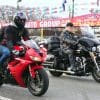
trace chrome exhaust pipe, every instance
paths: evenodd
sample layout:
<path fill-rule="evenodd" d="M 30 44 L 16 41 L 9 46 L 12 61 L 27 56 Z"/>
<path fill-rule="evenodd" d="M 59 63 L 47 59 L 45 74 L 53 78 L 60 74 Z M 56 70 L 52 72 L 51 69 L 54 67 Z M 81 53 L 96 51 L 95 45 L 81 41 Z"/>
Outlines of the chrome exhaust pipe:
<path fill-rule="evenodd" d="M 71 71 L 66 71 L 60 70 L 52 69 L 44 68 L 49 71 L 60 72 L 71 74 L 75 74 L 75 72 Z"/>
<path fill-rule="evenodd" d="M 53 62 L 45 61 L 47 62 L 43 62 L 45 63 L 54 64 L 54 62 Z"/>
<path fill-rule="evenodd" d="M 43 63 L 43 66 L 48 66 L 52 67 L 54 63 L 55 62 L 49 62 L 47 61 Z"/>

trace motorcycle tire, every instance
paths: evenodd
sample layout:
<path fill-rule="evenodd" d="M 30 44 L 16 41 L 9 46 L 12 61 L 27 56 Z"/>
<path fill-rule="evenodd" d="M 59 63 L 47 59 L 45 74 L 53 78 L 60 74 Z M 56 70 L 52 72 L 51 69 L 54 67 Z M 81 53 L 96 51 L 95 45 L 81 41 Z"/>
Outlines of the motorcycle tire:
<path fill-rule="evenodd" d="M 2 75 L 1 77 L 0 75 L 0 88 L 3 84 Z"/>
<path fill-rule="evenodd" d="M 98 72 L 95 68 L 92 73 L 92 78 L 93 76 L 94 80 L 100 83 L 100 71 Z"/>
<path fill-rule="evenodd" d="M 63 74 L 63 72 L 51 71 L 49 71 L 52 76 L 59 77 Z"/>
<path fill-rule="evenodd" d="M 31 95 L 37 96 L 41 96 L 45 94 L 48 89 L 49 85 L 49 79 L 47 74 L 45 70 L 43 69 L 40 69 L 36 70 L 36 76 L 37 77 L 33 78 L 29 75 L 28 77 L 27 86 L 28 90 L 33 94 Z"/>

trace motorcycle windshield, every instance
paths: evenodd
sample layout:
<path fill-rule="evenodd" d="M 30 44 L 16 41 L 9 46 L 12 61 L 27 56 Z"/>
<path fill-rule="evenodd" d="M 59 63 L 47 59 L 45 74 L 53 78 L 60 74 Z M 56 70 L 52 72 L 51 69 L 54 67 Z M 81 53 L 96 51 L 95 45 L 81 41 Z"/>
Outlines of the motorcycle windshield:
<path fill-rule="evenodd" d="M 84 25 L 80 27 L 82 35 L 82 36 L 90 38 L 95 38 L 94 30 L 89 26 L 88 25 Z"/>
<path fill-rule="evenodd" d="M 36 50 L 36 51 L 40 51 L 40 48 L 39 47 L 34 40 L 28 40 L 26 41 L 22 40 L 22 43 L 27 46 Z"/>

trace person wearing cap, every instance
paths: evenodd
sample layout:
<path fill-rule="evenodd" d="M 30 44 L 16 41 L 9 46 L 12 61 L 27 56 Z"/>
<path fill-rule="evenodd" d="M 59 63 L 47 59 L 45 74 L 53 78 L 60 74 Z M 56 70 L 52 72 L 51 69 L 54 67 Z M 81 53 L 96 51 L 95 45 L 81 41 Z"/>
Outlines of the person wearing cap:
<path fill-rule="evenodd" d="M 76 43 L 75 34 L 73 31 L 74 31 L 74 27 L 73 23 L 69 22 L 68 22 L 65 27 L 65 28 L 61 34 L 60 37 L 61 45 L 63 48 L 67 48 L 68 49 L 64 50 L 64 53 L 68 54 L 69 57 L 70 67 L 68 67 L 68 70 L 71 71 L 74 69 L 74 63 L 75 59 L 74 61 L 73 50 L 73 45 Z"/>

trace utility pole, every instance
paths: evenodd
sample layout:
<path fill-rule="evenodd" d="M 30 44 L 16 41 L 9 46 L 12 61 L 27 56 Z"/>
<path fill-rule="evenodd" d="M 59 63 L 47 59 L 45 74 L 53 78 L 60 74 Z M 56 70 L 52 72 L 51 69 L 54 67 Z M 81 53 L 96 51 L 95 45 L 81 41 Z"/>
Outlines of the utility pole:
<path fill-rule="evenodd" d="M 69 4 L 68 8 L 69 14 L 69 18 L 73 17 L 72 16 L 71 12 L 71 8 Z"/>
<path fill-rule="evenodd" d="M 19 10 L 19 2 L 17 2 L 17 10 Z"/>
<path fill-rule="evenodd" d="M 44 28 L 42 26 L 41 29 L 40 28 L 41 31 L 40 33 L 41 37 L 41 41 L 44 37 Z M 44 17 L 44 13 L 41 17 L 41 21 L 43 21 Z"/>
<path fill-rule="evenodd" d="M 17 10 L 19 10 L 19 2 L 23 1 L 21 0 L 17 0 Z"/>
<path fill-rule="evenodd" d="M 74 16 L 74 6 L 75 0 L 72 0 L 72 19 Z"/>
<path fill-rule="evenodd" d="M 97 5 L 99 8 L 99 4 L 100 0 L 97 0 Z"/>

